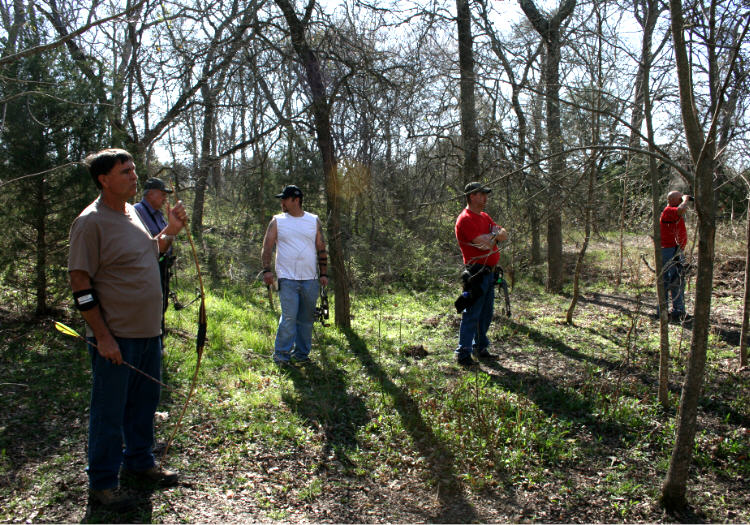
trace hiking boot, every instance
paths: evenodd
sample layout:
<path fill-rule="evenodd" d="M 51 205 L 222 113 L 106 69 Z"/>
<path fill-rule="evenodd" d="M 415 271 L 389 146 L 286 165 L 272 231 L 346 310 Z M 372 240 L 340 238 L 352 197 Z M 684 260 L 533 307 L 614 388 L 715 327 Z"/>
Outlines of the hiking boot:
<path fill-rule="evenodd" d="M 476 349 L 474 352 L 476 357 L 480 359 L 495 359 L 496 357 L 495 355 L 491 353 L 485 348 L 481 349 Z"/>
<path fill-rule="evenodd" d="M 141 482 L 152 483 L 167 487 L 177 485 L 179 478 L 179 474 L 178 472 L 166 469 L 160 466 L 155 465 L 148 469 L 143 471 L 136 471 L 125 469 L 122 470 L 121 477 Z"/>
<path fill-rule="evenodd" d="M 458 364 L 464 367 L 471 367 L 476 366 L 479 364 L 475 361 L 474 361 L 470 355 L 466 355 L 466 356 L 458 358 L 457 361 Z"/>
<path fill-rule="evenodd" d="M 303 365 L 304 365 L 308 364 L 312 362 L 309 356 L 301 357 L 297 358 L 299 357 L 292 356 L 292 360 L 294 364 Z"/>
<path fill-rule="evenodd" d="M 99 505 L 109 510 L 118 511 L 122 511 L 132 509 L 136 506 L 136 499 L 133 494 L 117 486 L 116 488 L 104 489 L 99 490 L 89 489 L 89 503 Z"/>

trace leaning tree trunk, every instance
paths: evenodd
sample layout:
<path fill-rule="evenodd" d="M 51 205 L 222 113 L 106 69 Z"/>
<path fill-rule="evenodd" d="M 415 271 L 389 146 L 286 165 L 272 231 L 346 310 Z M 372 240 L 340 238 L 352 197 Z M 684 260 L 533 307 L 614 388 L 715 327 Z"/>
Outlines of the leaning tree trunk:
<path fill-rule="evenodd" d="M 305 25 L 297 16 L 290 0 L 274 0 L 283 13 L 290 29 L 292 44 L 305 69 L 312 96 L 312 109 L 318 144 L 322 157 L 326 189 L 328 220 L 327 224 L 331 261 L 334 272 L 335 314 L 334 318 L 336 326 L 342 329 L 350 328 L 350 309 L 349 282 L 345 264 L 341 234 L 341 201 L 338 174 L 330 121 L 330 105 L 327 100 L 320 61 L 305 38 Z M 312 7 L 309 3 L 308 10 Z"/>
<path fill-rule="evenodd" d="M 597 175 L 597 154 L 592 154 L 585 212 L 585 234 L 583 244 L 577 258 L 574 275 L 573 293 L 569 307 L 566 314 L 566 323 L 572 325 L 573 323 L 573 316 L 580 294 L 580 278 L 585 256 L 590 239 L 591 233 L 591 210 L 593 202 L 594 190 L 594 185 Z"/>

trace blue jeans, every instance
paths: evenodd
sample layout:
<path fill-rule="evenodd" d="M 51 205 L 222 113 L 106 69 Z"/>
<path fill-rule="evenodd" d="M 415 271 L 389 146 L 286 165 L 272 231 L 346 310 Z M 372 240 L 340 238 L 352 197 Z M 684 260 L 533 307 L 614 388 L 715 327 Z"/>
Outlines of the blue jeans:
<path fill-rule="evenodd" d="M 160 398 L 160 386 L 151 380 L 123 365 L 116 365 L 101 357 L 96 349 L 89 346 L 93 373 L 89 422 L 88 467 L 89 485 L 91 489 L 98 490 L 118 487 L 118 476 L 121 464 L 127 469 L 138 471 L 147 470 L 155 464 L 152 448 L 154 441 L 154 415 Z M 157 336 L 149 338 L 115 338 L 124 360 L 155 378 L 160 379 L 161 358 L 161 337 Z M 90 338 L 90 342 L 96 343 L 96 339 Z M 126 447 L 123 452 L 123 438 Z"/>
<path fill-rule="evenodd" d="M 490 343 L 487 334 L 493 315 L 494 307 L 494 291 L 495 277 L 491 271 L 483 276 L 481 282 L 482 294 L 471 307 L 463 311 L 459 332 L 459 345 L 455 352 L 457 359 L 468 357 L 473 350 L 477 351 L 487 349 Z"/>
<path fill-rule="evenodd" d="M 684 295 L 685 281 L 683 269 L 684 259 L 682 252 L 677 257 L 677 261 L 674 260 L 678 247 L 671 247 L 669 248 L 662 248 L 663 278 L 667 305 L 669 304 L 670 294 L 672 299 L 672 311 L 678 314 L 685 314 Z"/>
<path fill-rule="evenodd" d="M 319 291 L 318 280 L 294 280 L 282 278 L 279 282 L 279 300 L 281 307 L 281 315 L 276 336 L 273 358 L 275 362 L 288 362 L 290 358 L 303 359 L 308 357 L 311 347 L 315 305 Z"/>

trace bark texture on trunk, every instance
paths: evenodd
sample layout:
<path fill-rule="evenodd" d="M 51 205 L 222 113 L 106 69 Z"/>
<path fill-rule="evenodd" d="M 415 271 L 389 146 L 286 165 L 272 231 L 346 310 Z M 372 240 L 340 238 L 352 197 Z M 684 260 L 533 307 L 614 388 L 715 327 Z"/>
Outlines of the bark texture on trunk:
<path fill-rule="evenodd" d="M 333 270 L 335 302 L 334 317 L 336 326 L 343 329 L 350 328 L 350 310 L 349 281 L 345 263 L 341 233 L 341 199 L 336 159 L 330 121 L 330 105 L 327 99 L 319 59 L 305 38 L 306 22 L 310 14 L 314 2 L 309 3 L 305 17 L 300 21 L 290 0 L 274 0 L 284 15 L 289 27 L 293 46 L 304 67 L 312 98 L 312 109 L 318 146 L 322 155 L 328 212 L 327 229 L 331 262 Z"/>
<path fill-rule="evenodd" d="M 560 201 L 561 178 L 565 175 L 565 159 L 563 155 L 563 142 L 561 128 L 559 91 L 559 73 L 561 41 L 560 30 L 563 22 L 573 11 L 577 0 L 563 0 L 557 11 L 547 18 L 541 14 L 532 0 L 519 0 L 520 6 L 535 29 L 545 41 L 546 49 L 546 66 L 544 70 L 546 106 L 547 134 L 550 154 L 549 175 L 547 198 L 548 208 L 547 253 L 548 271 L 547 290 L 556 293 L 562 292 L 563 282 L 563 258 L 562 215 Z"/>
<path fill-rule="evenodd" d="M 460 77 L 460 106 L 462 137 L 462 141 L 464 152 L 463 179 L 464 184 L 479 179 L 479 143 L 476 122 L 475 93 L 475 79 L 473 49 L 473 40 L 471 28 L 471 12 L 468 0 L 456 0 L 457 14 L 456 20 L 457 24 Z"/>
<path fill-rule="evenodd" d="M 681 111 L 686 139 L 695 171 L 695 205 L 698 217 L 698 258 L 692 340 L 680 402 L 676 438 L 666 478 L 662 488 L 662 501 L 666 508 L 683 510 L 687 505 L 686 494 L 689 466 L 691 461 L 697 424 L 698 403 L 705 369 L 714 260 L 715 214 L 713 179 L 716 145 L 716 129 L 714 121 L 705 137 L 698 110 L 694 102 L 690 63 L 684 33 L 684 23 L 681 0 L 670 0 L 671 24 L 680 98 Z M 714 89 L 718 82 L 715 63 L 708 65 L 712 99 L 711 110 L 715 110 L 718 103 Z M 715 4 L 709 6 L 708 19 L 709 27 L 714 28 Z M 709 62 L 711 60 L 713 44 L 709 39 Z"/>

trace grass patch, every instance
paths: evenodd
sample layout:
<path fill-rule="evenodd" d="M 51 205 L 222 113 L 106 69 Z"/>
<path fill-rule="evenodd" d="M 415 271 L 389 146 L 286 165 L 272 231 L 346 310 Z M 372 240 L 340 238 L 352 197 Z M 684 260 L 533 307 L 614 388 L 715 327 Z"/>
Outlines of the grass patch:
<path fill-rule="evenodd" d="M 175 489 L 150 494 L 136 521 L 668 521 L 655 502 L 667 465 L 674 435 L 674 412 L 664 412 L 655 400 L 658 359 L 657 325 L 642 313 L 652 299 L 637 282 L 616 288 L 596 278 L 576 310 L 575 326 L 561 322 L 570 298 L 549 295 L 536 283 L 519 279 L 513 291 L 513 319 L 496 316 L 490 334 L 497 358 L 470 372 L 455 365 L 453 355 L 460 318 L 452 307 L 454 289 L 415 291 L 391 285 L 354 292 L 351 331 L 315 326 L 312 364 L 284 372 L 270 361 L 277 320 L 259 283 L 208 293 L 209 331 L 198 389 L 167 461 L 182 471 L 186 483 Z M 43 328 L 37 321 L 4 321 L 0 357 L 0 386 L 6 409 L 0 415 L 0 521 L 102 521 L 113 517 L 86 514 L 85 449 L 89 379 L 88 358 L 81 345 Z M 727 371 L 736 354 L 720 332 L 712 337 L 690 485 L 707 521 L 749 521 L 747 491 L 737 490 L 748 477 L 749 376 Z M 186 393 L 196 362 L 193 338 L 197 304 L 182 311 L 168 311 L 164 381 Z M 670 395 L 677 404 L 690 333 L 672 325 L 670 335 L 675 351 Z M 176 421 L 182 398 L 164 392 L 156 434 L 163 440 Z M 75 319 L 62 320 L 80 329 L 81 322 Z M 605 264 L 598 254 L 591 261 Z"/>

